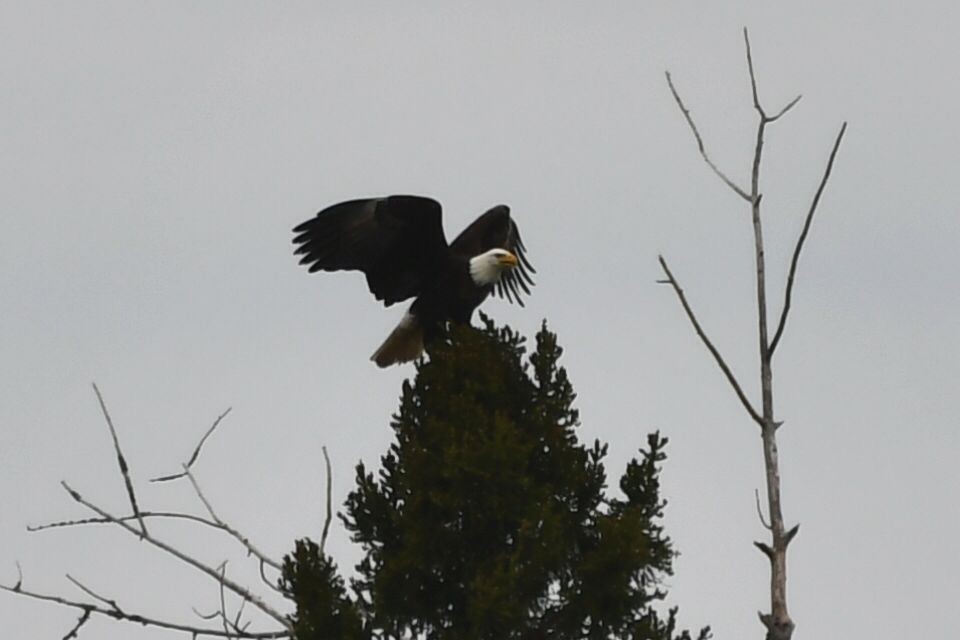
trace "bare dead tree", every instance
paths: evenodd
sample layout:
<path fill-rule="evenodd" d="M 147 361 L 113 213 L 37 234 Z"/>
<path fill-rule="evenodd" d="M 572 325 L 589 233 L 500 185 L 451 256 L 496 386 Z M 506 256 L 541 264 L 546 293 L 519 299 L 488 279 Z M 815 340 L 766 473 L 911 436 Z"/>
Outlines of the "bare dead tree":
<path fill-rule="evenodd" d="M 804 226 L 795 246 L 785 287 L 783 307 L 773 337 L 769 339 L 765 254 L 762 230 L 760 178 L 763 146 L 766 127 L 778 120 L 800 102 L 800 94 L 771 116 L 763 106 L 759 98 L 748 32 L 744 29 L 744 40 L 754 108 L 759 115 L 752 163 L 750 189 L 745 189 L 731 179 L 710 159 L 697 126 L 675 87 L 669 71 L 666 77 L 669 88 L 695 139 L 702 158 L 717 176 L 750 207 L 754 238 L 760 371 L 761 409 L 757 410 L 723 357 L 702 328 L 686 298 L 683 290 L 662 256 L 658 260 L 667 279 L 658 281 L 672 287 L 696 332 L 724 374 L 751 419 L 759 425 L 764 457 L 769 521 L 764 520 L 757 493 L 757 506 L 761 524 L 770 532 L 770 543 L 758 541 L 754 545 L 769 559 L 771 569 L 770 592 L 771 603 L 769 613 L 758 612 L 768 640 L 790 640 L 795 627 L 788 611 L 786 591 L 787 577 L 787 548 L 798 532 L 799 524 L 786 528 L 781 501 L 781 482 L 776 434 L 782 422 L 775 420 L 773 396 L 773 356 L 780 342 L 791 306 L 792 295 L 799 258 L 846 129 L 845 121 L 834 141 L 824 173 L 807 212 Z"/>
<path fill-rule="evenodd" d="M 0 584 L 0 590 L 36 600 L 50 602 L 80 611 L 80 617 L 64 638 L 78 638 L 81 629 L 92 616 L 104 616 L 117 620 L 189 634 L 192 638 L 215 637 L 242 640 L 262 640 L 294 637 L 290 619 L 253 588 L 228 577 L 226 560 L 215 567 L 161 539 L 146 527 L 145 521 L 161 519 L 183 520 L 221 531 L 240 543 L 248 557 L 254 557 L 259 563 L 260 576 L 265 584 L 277 593 L 280 589 L 266 577 L 265 567 L 280 572 L 281 563 L 265 554 L 237 529 L 220 517 L 203 491 L 192 470 L 203 445 L 230 411 L 223 412 L 205 433 L 188 461 L 182 465 L 182 472 L 155 478 L 150 482 L 167 482 L 186 477 L 208 515 L 202 516 L 186 512 L 142 510 L 137 500 L 129 465 L 122 451 L 116 429 L 99 389 L 94 384 L 94 390 L 110 432 L 122 479 L 132 510 L 131 515 L 116 515 L 87 499 L 64 481 L 60 484 L 73 500 L 96 515 L 89 518 L 66 520 L 26 528 L 32 532 L 96 524 L 114 525 L 213 579 L 218 587 L 219 609 L 206 615 L 194 608 L 194 612 L 204 621 L 218 621 L 218 627 L 151 617 L 120 606 L 116 600 L 100 594 L 69 574 L 65 578 L 89 598 L 81 600 L 26 589 L 19 563 L 17 583 L 10 585 Z M 247 603 L 273 621 L 274 629 L 250 630 L 251 622 L 243 619 Z M 325 543 L 332 516 L 331 497 L 331 469 L 327 449 L 323 447 L 327 478 L 326 509 L 323 537 Z M 228 610 L 228 593 L 240 601 L 233 615 Z"/>

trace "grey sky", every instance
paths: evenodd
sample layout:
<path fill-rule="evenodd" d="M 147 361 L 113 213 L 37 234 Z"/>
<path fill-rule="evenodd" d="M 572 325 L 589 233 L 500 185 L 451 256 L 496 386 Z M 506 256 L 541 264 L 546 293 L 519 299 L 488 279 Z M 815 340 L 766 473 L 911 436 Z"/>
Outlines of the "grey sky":
<path fill-rule="evenodd" d="M 772 109 L 803 92 L 800 106 L 769 132 L 763 186 L 775 312 L 791 247 L 841 121 L 851 125 L 803 257 L 791 319 L 775 363 L 786 518 L 803 526 L 791 550 L 789 592 L 798 638 L 944 637 L 944 617 L 960 596 L 958 430 L 958 215 L 959 9 L 948 2 L 667 3 L 395 3 L 1 2 L 0 7 L 0 301 L 0 581 L 13 582 L 18 559 L 31 589 L 71 594 L 66 571 L 131 608 L 191 620 L 191 606 L 211 611 L 219 598 L 213 585 L 123 534 L 106 528 L 27 534 L 23 525 L 84 514 L 58 488 L 61 478 L 116 512 L 127 508 L 107 434 L 89 383 L 97 380 L 112 411 L 145 503 L 156 507 L 193 505 L 186 486 L 146 487 L 145 478 L 175 470 L 213 418 L 229 405 L 235 409 L 204 451 L 197 474 L 220 513 L 277 557 L 322 526 L 322 444 L 331 450 L 338 504 L 350 488 L 358 459 L 374 467 L 391 437 L 387 424 L 408 368 L 380 371 L 366 360 L 403 311 L 378 307 L 358 274 L 307 275 L 291 256 L 290 228 L 324 206 L 349 197 L 405 192 L 433 195 L 444 204 L 448 236 L 494 203 L 510 203 L 540 275 L 526 310 L 490 300 L 484 310 L 531 335 L 545 316 L 559 334 L 582 414 L 582 438 L 609 440 L 612 477 L 654 428 L 672 438 L 665 475 L 669 531 L 682 553 L 669 584 L 685 625 L 713 624 L 718 639 L 760 637 L 755 611 L 766 607 L 767 562 L 750 543 L 763 535 L 752 500 L 763 479 L 758 435 L 659 278 L 655 255 L 664 252 L 711 335 L 756 398 L 751 241 L 746 209 L 704 166 L 662 77 L 669 67 L 715 158 L 736 179 L 746 182 L 754 126 L 740 28 L 750 26 L 762 98 Z M 5 636 L 60 638 L 77 618 L 69 611 L 0 594 Z M 244 558 L 227 541 L 186 527 L 156 525 L 158 532 L 243 575 Z M 170 636 L 96 620 L 85 634 L 103 639 Z M 335 524 L 330 549 L 347 570 L 359 555 Z"/>

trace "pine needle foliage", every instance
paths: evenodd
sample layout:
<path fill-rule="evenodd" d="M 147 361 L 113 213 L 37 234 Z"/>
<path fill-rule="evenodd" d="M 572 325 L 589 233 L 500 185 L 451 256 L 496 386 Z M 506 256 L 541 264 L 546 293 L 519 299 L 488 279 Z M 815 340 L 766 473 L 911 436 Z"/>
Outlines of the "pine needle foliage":
<path fill-rule="evenodd" d="M 655 606 L 665 598 L 661 578 L 671 574 L 675 552 L 660 523 L 665 504 L 659 495 L 659 475 L 667 439 L 654 432 L 619 480 L 620 496 L 608 497 L 604 459 L 608 447 L 597 441 L 588 447 L 578 441 L 574 390 L 559 360 L 562 350 L 544 323 L 529 357 L 523 336 L 482 316 L 482 327 L 454 327 L 432 346 L 429 361 L 418 362 L 414 379 L 403 384 L 399 410 L 391 422 L 396 437 L 375 475 L 361 463 L 341 519 L 364 553 L 348 595 L 331 561 L 303 540 L 286 563 L 281 587 L 296 598 L 296 640 L 372 638 L 447 640 L 512 640 L 566 639 L 692 640 L 689 632 L 676 630 L 676 608 L 660 614 Z M 705 640 L 710 632 L 704 628 L 697 638 Z"/>

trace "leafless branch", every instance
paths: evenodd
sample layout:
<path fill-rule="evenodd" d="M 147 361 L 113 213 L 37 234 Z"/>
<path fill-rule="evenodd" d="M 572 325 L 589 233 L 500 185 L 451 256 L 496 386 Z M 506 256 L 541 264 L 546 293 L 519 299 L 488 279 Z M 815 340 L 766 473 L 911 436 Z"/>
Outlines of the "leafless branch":
<path fill-rule="evenodd" d="M 202 619 L 207 621 L 219 618 L 219 611 L 216 610 L 211 613 L 207 614 L 203 613 L 195 607 L 192 607 L 193 612 Z"/>
<path fill-rule="evenodd" d="M 324 525 L 321 538 L 321 542 L 319 547 L 321 554 L 323 554 L 328 535 L 330 525 L 332 518 L 332 476 L 331 465 L 326 446 L 322 446 L 322 450 L 325 462 L 326 472 L 326 512 Z"/>
<path fill-rule="evenodd" d="M 82 591 L 91 597 L 103 603 L 108 606 L 114 611 L 122 614 L 123 612 L 116 601 L 102 596 L 96 593 L 76 579 L 67 573 L 65 577 Z"/>
<path fill-rule="evenodd" d="M 760 503 L 759 490 L 755 488 L 755 493 L 756 505 L 757 513 L 762 525 L 769 530 L 773 527 L 765 520 Z"/>
<path fill-rule="evenodd" d="M 207 620 L 220 619 L 222 628 L 212 628 L 147 617 L 122 610 L 116 601 L 99 594 L 69 574 L 65 577 L 88 597 L 90 601 L 78 601 L 58 596 L 23 590 L 23 572 L 17 563 L 18 579 L 13 586 L 0 585 L 0 590 L 11 592 L 81 610 L 81 618 L 65 638 L 76 638 L 81 627 L 95 614 L 129 622 L 187 633 L 194 638 L 205 636 L 249 640 L 292 637 L 292 626 L 287 616 L 281 614 L 254 592 L 226 576 L 226 563 L 214 568 L 155 537 L 144 525 L 145 519 L 158 518 L 186 520 L 223 531 L 240 542 L 247 552 L 258 559 L 262 576 L 266 564 L 281 571 L 280 564 L 259 551 L 245 536 L 219 517 L 190 470 L 197 460 L 203 445 L 230 410 L 221 414 L 203 436 L 180 474 L 157 479 L 161 481 L 186 476 L 209 514 L 209 518 L 182 512 L 140 511 L 133 489 L 130 471 L 122 452 L 116 430 L 99 389 L 94 383 L 94 389 L 113 438 L 114 447 L 133 510 L 133 515 L 116 516 L 85 499 L 65 482 L 61 483 L 71 498 L 95 513 L 97 517 L 60 521 L 26 528 L 33 531 L 91 524 L 114 524 L 214 579 L 219 587 L 220 610 L 211 616 L 198 615 Z M 280 625 L 280 630 L 249 632 L 250 623 L 242 619 L 248 601 Z M 232 617 L 227 612 L 227 590 L 240 597 L 240 603 Z M 274 590 L 282 592 L 278 587 L 271 585 Z"/>
<path fill-rule="evenodd" d="M 50 529 L 97 524 L 113 524 L 114 520 L 103 518 L 86 518 L 76 520 L 62 521 L 33 526 L 27 526 L 28 532 L 37 532 Z M 144 511 L 139 515 L 145 519 L 157 518 L 172 519 L 182 519 L 200 523 L 206 526 L 218 529 L 223 530 L 222 526 L 205 518 L 191 514 L 176 512 L 160 512 Z M 116 519 L 125 522 L 136 519 L 136 516 L 124 516 Z"/>
<path fill-rule="evenodd" d="M 133 513 L 137 518 L 143 536 L 147 535 L 147 530 L 144 522 L 140 514 L 136 497 L 130 477 L 128 466 L 121 449 L 116 431 L 100 391 L 94 382 L 92 385 L 109 428 L 112 438 L 119 465 L 125 484 L 129 499 L 132 505 Z"/>
<path fill-rule="evenodd" d="M 719 178 L 730 188 L 741 197 L 750 202 L 750 197 L 746 192 L 723 173 L 710 158 L 707 153 L 701 136 L 695 124 L 689 111 L 683 102 L 672 81 L 671 75 L 668 70 L 665 74 L 670 89 L 677 104 L 684 116 L 695 138 L 700 153 L 703 159 Z"/>
<path fill-rule="evenodd" d="M 232 638 L 229 621 L 226 609 L 226 598 L 224 585 L 226 578 L 225 570 L 227 562 L 225 560 L 220 566 L 220 579 L 219 584 L 220 606 L 220 616 L 222 620 L 223 629 L 228 638 Z"/>
<path fill-rule="evenodd" d="M 89 619 L 91 615 L 91 609 L 84 609 L 76 625 L 64 636 L 62 640 L 69 640 L 77 638 L 80 629 Z"/>
<path fill-rule="evenodd" d="M 237 631 L 241 632 L 247 628 L 250 623 L 248 622 L 242 626 L 241 625 L 243 612 L 248 601 L 246 598 L 242 599 L 237 611 L 236 615 L 232 623 L 233 628 Z"/>
<path fill-rule="evenodd" d="M 215 521 L 191 514 L 176 512 L 162 512 L 142 511 L 139 516 L 145 519 L 155 518 L 160 519 L 180 519 L 195 522 L 225 532 L 243 545 L 249 555 L 257 557 L 262 563 L 266 563 L 279 570 L 280 564 L 268 557 L 256 548 L 248 538 L 223 520 Z M 109 518 L 90 518 L 56 522 L 35 526 L 28 526 L 27 531 L 36 532 L 57 528 L 98 524 L 114 524 L 118 521 L 127 522 L 137 517 L 135 516 L 126 516 L 113 519 Z"/>
<path fill-rule="evenodd" d="M 802 94 L 799 94 L 792 100 L 775 115 L 767 118 L 767 122 L 773 122 L 775 121 L 784 115 L 798 103 L 802 99 Z"/>
<path fill-rule="evenodd" d="M 773 562 L 775 558 L 775 553 L 773 549 L 767 544 L 759 541 L 755 541 L 754 544 L 765 556 Z"/>
<path fill-rule="evenodd" d="M 126 612 L 120 613 L 111 608 L 106 608 L 89 603 L 76 601 L 56 596 L 37 593 L 0 584 L 0 590 L 18 594 L 32 599 L 54 603 L 83 611 L 87 611 L 115 619 L 147 626 L 151 626 L 191 634 L 195 637 L 201 636 L 226 637 L 222 630 L 216 629 L 210 629 L 166 621 Z M 291 631 L 244 632 L 240 637 L 249 640 L 264 640 L 286 638 L 292 638 Z"/>
<path fill-rule="evenodd" d="M 797 534 L 799 530 L 799 523 L 792 528 L 788 531 L 786 533 L 784 537 L 784 546 L 788 545 L 794 538 Z"/>
<path fill-rule="evenodd" d="M 743 33 L 753 106 L 759 115 L 750 176 L 750 193 L 740 193 L 750 204 L 754 238 L 757 315 L 760 369 L 761 414 L 753 408 L 717 351 L 706 337 L 685 299 L 682 291 L 661 256 L 660 263 L 668 277 L 664 282 L 673 286 L 696 331 L 726 375 L 738 396 L 752 417 L 761 427 L 760 434 L 762 439 L 766 480 L 767 519 L 761 507 L 759 491 L 755 492 L 757 511 L 762 525 L 770 531 L 771 542 L 754 542 L 755 546 L 770 559 L 770 614 L 759 614 L 767 630 L 767 640 L 791 640 L 795 626 L 788 612 L 786 592 L 787 574 L 787 548 L 797 533 L 798 525 L 787 531 L 782 509 L 779 461 L 776 433 L 782 422 L 775 419 L 774 406 L 772 356 L 782 336 L 789 311 L 798 261 L 816 209 L 828 179 L 846 127 L 845 122 L 837 136 L 824 174 L 809 210 L 793 255 L 785 289 L 785 299 L 778 325 L 772 339 L 768 340 L 768 318 L 765 255 L 761 211 L 760 178 L 766 125 L 776 121 L 796 106 L 802 97 L 798 95 L 773 115 L 768 115 L 761 102 L 748 31 L 744 28 Z M 677 94 L 668 74 L 670 89 L 693 130 L 702 154 L 703 148 L 700 136 Z"/>
<path fill-rule="evenodd" d="M 253 545 L 251 541 L 239 531 L 217 516 L 196 481 L 189 472 L 185 472 L 183 476 L 191 476 L 191 481 L 197 494 L 206 507 L 213 520 L 191 514 L 176 512 L 155 512 L 145 511 L 136 516 L 90 518 L 66 521 L 62 521 L 36 526 L 28 526 L 27 531 L 36 532 L 49 529 L 94 524 L 115 524 L 121 522 L 127 522 L 136 518 L 147 519 L 151 518 L 180 519 L 196 522 L 215 529 L 221 530 L 237 540 L 246 549 L 248 554 L 256 557 L 262 562 L 278 570 L 282 569 L 280 563 L 272 559 Z"/>
<path fill-rule="evenodd" d="M 746 410 L 754 421 L 763 426 L 763 419 L 754 408 L 722 356 L 705 333 L 699 323 L 686 298 L 682 288 L 674 277 L 662 255 L 658 257 L 661 266 L 667 277 L 666 283 L 670 284 L 674 290 L 678 298 L 697 334 L 710 352 L 732 387 Z"/>
<path fill-rule="evenodd" d="M 226 532 L 240 542 L 247 550 L 248 554 L 253 556 L 265 563 L 278 570 L 282 569 L 280 563 L 272 559 L 255 547 L 250 540 L 219 517 L 214 510 L 210 502 L 207 500 L 193 474 L 185 464 L 184 469 L 184 474 L 189 480 L 194 490 L 198 497 L 204 505 L 217 527 Z"/>
<path fill-rule="evenodd" d="M 71 497 L 76 501 L 102 517 L 107 519 L 130 533 L 135 535 L 191 566 L 219 581 L 220 577 L 215 569 L 146 533 L 139 532 L 124 521 L 98 507 L 85 499 L 65 482 L 60 483 Z M 269 605 L 261 598 L 246 588 L 225 577 L 223 581 L 224 586 L 233 592 L 248 599 L 263 612 L 281 624 L 288 632 L 292 632 L 288 619 Z"/>
<path fill-rule="evenodd" d="M 224 578 L 227 562 L 225 561 L 215 569 L 220 573 L 221 579 L 218 586 L 219 600 L 219 609 L 218 609 L 206 615 L 194 607 L 193 610 L 196 615 L 202 619 L 208 621 L 216 619 L 221 621 L 223 631 L 227 638 L 242 638 L 244 633 L 251 623 L 241 624 L 243 611 L 248 600 L 243 598 L 235 616 L 232 621 L 227 612 L 226 595 L 222 578 Z"/>
<path fill-rule="evenodd" d="M 261 558 L 259 565 L 260 576 L 263 582 L 274 591 L 279 593 L 283 593 L 283 591 L 266 577 L 264 569 L 265 563 Z"/>
<path fill-rule="evenodd" d="M 793 286 L 799 259 L 801 252 L 822 194 L 831 174 L 834 162 L 847 126 L 847 122 L 844 122 L 836 138 L 824 173 L 807 214 L 804 225 L 794 250 L 787 280 L 784 304 L 776 331 L 769 347 L 769 351 L 772 356 L 782 336 L 791 304 Z"/>
<path fill-rule="evenodd" d="M 212 507 L 209 501 L 207 500 L 194 476 L 185 465 L 184 468 L 184 474 L 189 480 L 196 494 L 207 510 L 213 520 L 219 524 L 222 522 L 218 517 Z"/>
<path fill-rule="evenodd" d="M 802 97 L 802 94 L 798 95 L 773 116 L 768 116 L 759 99 L 756 79 L 751 52 L 748 30 L 745 27 L 743 31 L 744 36 L 749 74 L 751 82 L 751 87 L 754 107 L 760 115 L 762 123 L 771 123 L 777 120 L 784 115 L 796 105 Z"/>
<path fill-rule="evenodd" d="M 746 54 L 751 85 L 753 101 L 753 105 L 760 115 L 762 120 L 766 120 L 767 116 L 762 107 L 759 100 L 757 86 L 754 69 L 748 32 L 746 26 L 743 31 L 746 49 Z"/>
<path fill-rule="evenodd" d="M 204 444 L 223 419 L 232 411 L 232 406 L 218 416 L 213 423 L 201 438 L 189 460 L 185 466 L 189 469 L 197 459 Z M 150 482 L 154 483 L 163 482 L 174 480 L 185 476 L 186 472 L 182 472 L 174 474 L 151 479 Z"/>

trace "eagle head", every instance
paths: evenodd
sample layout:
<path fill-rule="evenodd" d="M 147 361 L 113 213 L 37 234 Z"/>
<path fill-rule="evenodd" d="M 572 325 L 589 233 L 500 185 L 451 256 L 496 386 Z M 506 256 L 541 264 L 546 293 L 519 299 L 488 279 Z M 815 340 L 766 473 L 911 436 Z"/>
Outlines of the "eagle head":
<path fill-rule="evenodd" d="M 495 284 L 499 281 L 503 273 L 518 266 L 518 259 L 512 252 L 500 248 L 495 248 L 469 259 L 469 270 L 472 280 L 479 286 L 487 286 Z"/>

